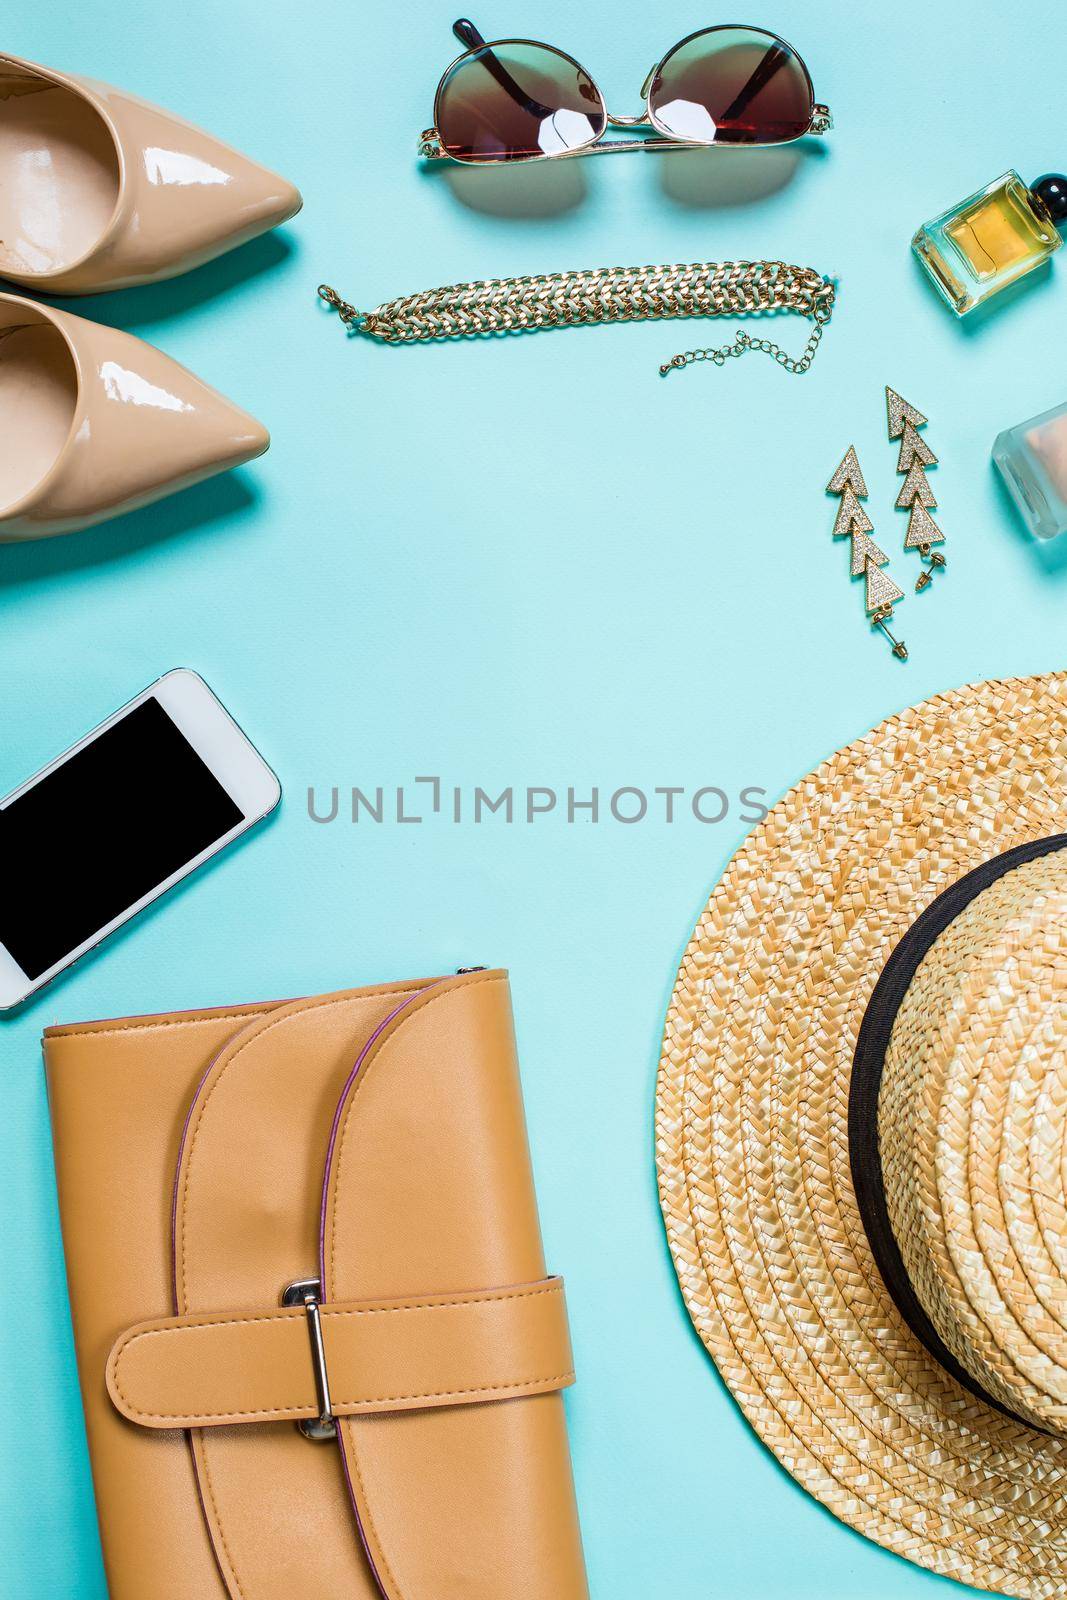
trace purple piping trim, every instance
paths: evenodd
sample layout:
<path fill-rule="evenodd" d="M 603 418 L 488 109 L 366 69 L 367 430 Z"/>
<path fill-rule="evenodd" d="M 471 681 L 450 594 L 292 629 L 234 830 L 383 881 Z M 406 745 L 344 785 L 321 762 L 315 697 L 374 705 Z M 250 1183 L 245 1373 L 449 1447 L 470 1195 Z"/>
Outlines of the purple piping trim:
<path fill-rule="evenodd" d="M 394 1008 L 372 1032 L 361 1049 L 340 1095 L 332 1124 L 325 1163 L 320 1214 L 319 1245 L 319 1266 L 321 1293 L 326 1299 L 325 1242 L 328 1189 L 344 1110 L 352 1088 L 370 1052 L 380 1037 L 398 1015 L 429 991 L 451 980 L 443 979 L 426 986 Z M 177 1279 L 177 1220 L 181 1170 L 194 1112 L 205 1086 L 220 1058 L 232 1045 L 234 1036 L 230 1037 L 209 1063 L 197 1085 L 183 1124 L 172 1192 L 171 1223 L 172 1238 L 171 1277 L 173 1314 L 179 1315 Z M 349 1465 L 338 1433 L 338 1448 L 347 1489 L 360 1541 L 373 1578 L 384 1600 L 388 1600 L 388 1593 L 376 1566 L 361 1520 Z M 219 1570 L 225 1581 L 222 1564 L 215 1546 L 192 1446 L 191 1432 L 186 1430 L 196 1488 L 206 1529 Z M 256 1010 L 251 1013 L 251 1020 L 258 1020 L 267 1013 Z"/>
<path fill-rule="evenodd" d="M 384 1600 L 389 1600 L 388 1594 L 370 1548 L 359 1511 L 350 1469 L 345 1449 L 341 1437 L 341 1429 L 344 1423 L 339 1420 L 336 1425 L 338 1432 L 337 1438 L 338 1452 L 353 1515 L 361 1546 L 373 1580 Z"/>
<path fill-rule="evenodd" d="M 362 1047 L 341 1092 L 332 1122 L 325 1162 L 320 1213 L 319 1244 L 319 1280 L 324 1301 L 328 1296 L 325 1267 L 325 1242 L 329 1185 L 342 1119 L 349 1094 L 368 1056 L 381 1035 L 401 1012 L 435 985 L 428 985 L 426 989 L 408 997 L 392 1010 L 372 1032 Z"/>
<path fill-rule="evenodd" d="M 431 990 L 450 980 L 443 979 L 429 985 L 394 1008 L 372 1032 L 361 1049 L 340 1095 L 332 1124 L 324 1169 L 319 1238 L 319 1267 L 321 1292 L 325 1302 L 328 1298 L 325 1264 L 325 1242 L 329 1186 L 344 1111 L 352 1089 L 374 1045 L 397 1016 Z M 357 1530 L 372 1577 L 384 1600 L 389 1600 L 388 1591 L 376 1565 L 362 1521 L 346 1453 L 341 1436 L 342 1421 L 338 1421 L 338 1447 L 348 1494 Z"/>

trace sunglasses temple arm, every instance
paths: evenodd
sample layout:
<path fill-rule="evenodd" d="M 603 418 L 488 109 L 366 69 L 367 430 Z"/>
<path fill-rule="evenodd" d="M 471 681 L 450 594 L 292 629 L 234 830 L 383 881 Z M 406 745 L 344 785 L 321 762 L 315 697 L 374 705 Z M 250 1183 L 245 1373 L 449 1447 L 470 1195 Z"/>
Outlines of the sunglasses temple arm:
<path fill-rule="evenodd" d="M 740 90 L 732 103 L 722 115 L 721 121 L 730 122 L 741 117 L 757 94 L 766 86 L 788 61 L 788 53 L 775 43 L 764 55 L 746 83 Z"/>
<path fill-rule="evenodd" d="M 530 98 L 492 50 L 486 46 L 486 42 L 477 27 L 468 19 L 460 18 L 454 23 L 453 31 L 459 41 L 472 51 L 483 51 L 481 61 L 491 75 L 514 102 L 531 115 L 544 119 L 553 116 L 552 109 Z"/>
<path fill-rule="evenodd" d="M 475 50 L 481 48 L 486 42 L 477 27 L 468 19 L 459 17 L 453 26 L 453 32 L 457 39 L 469 50 Z"/>

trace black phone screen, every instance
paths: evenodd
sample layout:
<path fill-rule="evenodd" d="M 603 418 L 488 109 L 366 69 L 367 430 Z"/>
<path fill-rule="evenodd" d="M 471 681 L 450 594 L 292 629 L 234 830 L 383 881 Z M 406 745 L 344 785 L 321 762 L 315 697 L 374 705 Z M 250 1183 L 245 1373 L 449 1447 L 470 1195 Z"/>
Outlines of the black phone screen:
<path fill-rule="evenodd" d="M 241 811 L 157 699 L 150 697 L 20 796 L 0 809 L 0 941 L 31 980 L 36 980 L 243 821 Z"/>

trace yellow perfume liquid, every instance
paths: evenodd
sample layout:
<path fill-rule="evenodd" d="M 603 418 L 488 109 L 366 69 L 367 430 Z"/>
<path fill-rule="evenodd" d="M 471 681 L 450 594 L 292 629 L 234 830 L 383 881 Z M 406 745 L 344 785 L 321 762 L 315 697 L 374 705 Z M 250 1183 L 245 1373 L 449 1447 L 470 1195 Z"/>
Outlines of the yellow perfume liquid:
<path fill-rule="evenodd" d="M 986 280 L 1056 248 L 1060 241 L 1049 225 L 1044 229 L 1029 207 L 1008 188 L 1003 188 L 979 204 L 966 209 L 947 225 L 946 233 L 977 277 Z"/>
<path fill-rule="evenodd" d="M 941 293 L 958 315 L 962 316 L 1047 261 L 1063 242 L 1056 225 L 1067 218 L 1067 179 L 1049 176 L 1028 187 L 1016 172 L 1009 172 L 943 215 L 926 224 L 916 235 L 912 245 Z"/>

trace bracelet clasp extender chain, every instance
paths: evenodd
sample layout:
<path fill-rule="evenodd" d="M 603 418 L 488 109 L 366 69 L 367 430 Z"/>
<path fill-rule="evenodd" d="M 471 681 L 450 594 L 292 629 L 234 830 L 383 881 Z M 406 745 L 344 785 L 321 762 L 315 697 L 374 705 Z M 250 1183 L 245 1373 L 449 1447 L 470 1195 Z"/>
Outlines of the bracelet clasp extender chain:
<path fill-rule="evenodd" d="M 795 358 L 775 343 L 740 331 L 729 345 L 683 351 L 660 367 L 661 375 L 705 359 L 719 365 L 752 351 L 768 354 L 786 371 L 800 376 L 810 368 L 833 310 L 837 284 L 813 270 L 777 261 L 763 261 L 596 269 L 458 284 L 402 297 L 363 313 L 326 284 L 319 286 L 320 299 L 337 311 L 348 331 L 396 343 L 532 331 L 537 329 L 615 321 L 708 316 L 743 316 L 790 312 L 809 318 L 814 324 L 803 353 Z"/>

